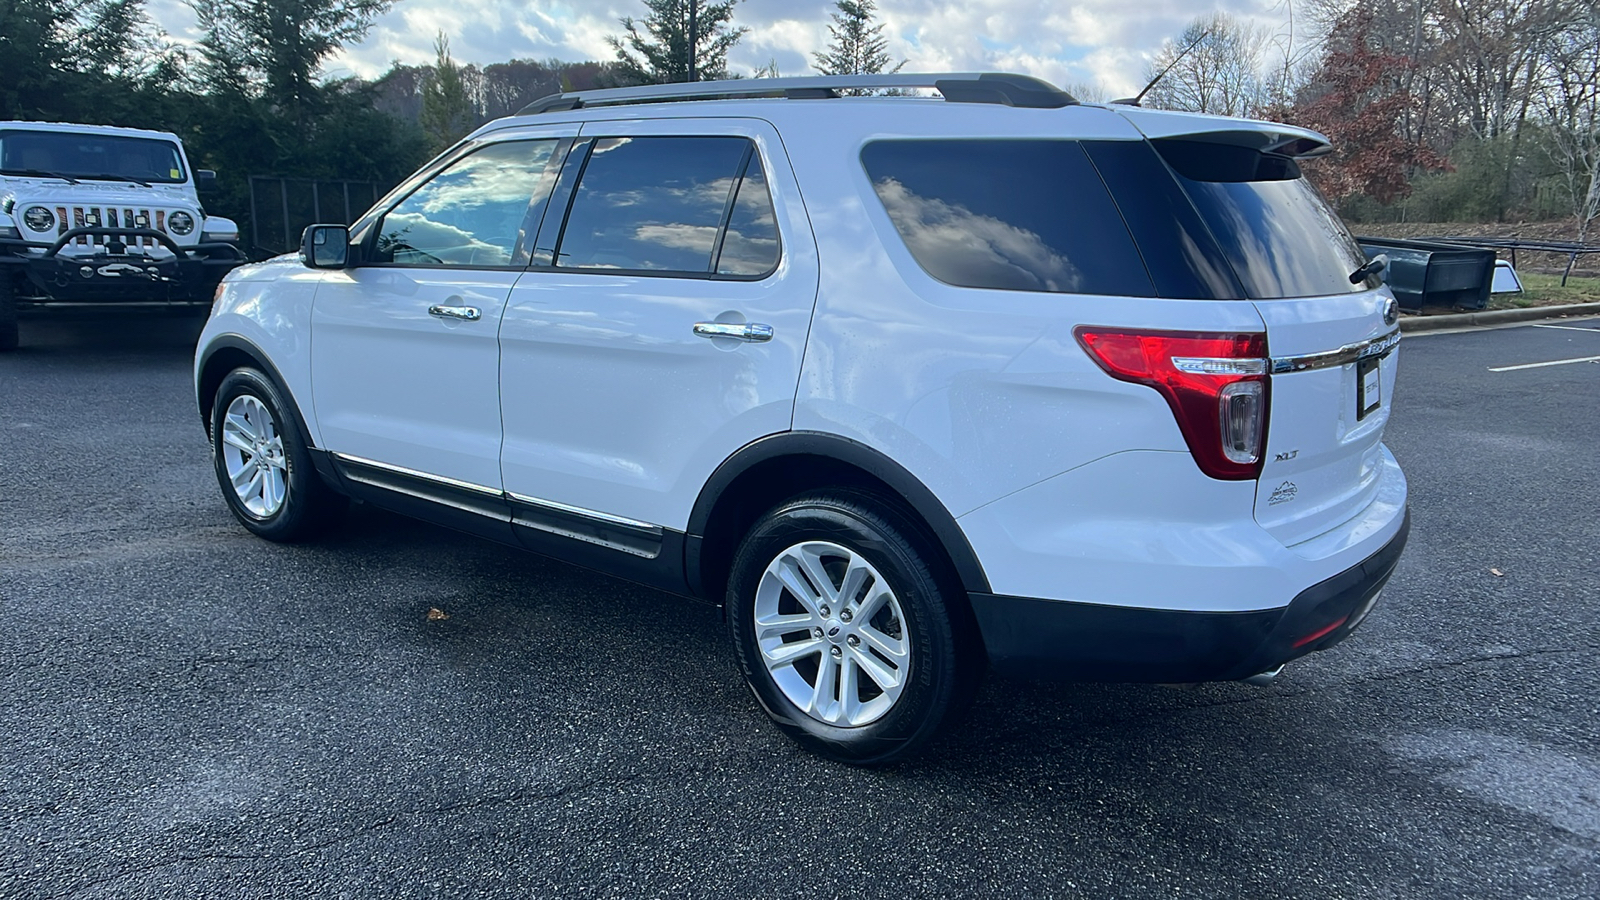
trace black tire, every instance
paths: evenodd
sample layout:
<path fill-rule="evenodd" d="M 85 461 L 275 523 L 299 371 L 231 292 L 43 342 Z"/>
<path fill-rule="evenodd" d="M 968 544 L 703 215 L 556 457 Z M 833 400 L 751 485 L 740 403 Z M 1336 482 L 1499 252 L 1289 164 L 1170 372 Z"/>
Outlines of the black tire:
<path fill-rule="evenodd" d="M 213 403 L 210 432 L 214 470 L 225 501 L 234 515 L 248 530 L 265 539 L 277 542 L 295 542 L 315 537 L 335 523 L 348 501 L 329 487 L 314 469 L 307 442 L 282 395 L 270 379 L 253 367 L 232 370 L 221 382 Z M 225 449 L 225 419 L 231 406 L 241 398 L 253 398 L 270 415 L 271 425 L 281 443 L 281 466 L 283 490 L 281 504 L 274 509 L 252 510 L 234 487 L 228 472 L 228 459 Z M 247 451 L 242 458 L 254 459 Z"/>
<path fill-rule="evenodd" d="M 0 352 L 15 350 L 19 345 L 18 317 L 14 286 L 10 272 L 0 267 Z"/>
<path fill-rule="evenodd" d="M 894 504 L 856 492 L 828 492 L 794 498 L 769 511 L 750 529 L 735 556 L 727 597 L 727 619 L 741 670 L 755 695 L 776 725 L 800 745 L 836 761 L 865 766 L 885 765 L 908 758 L 921 751 L 961 717 L 973 696 L 987 666 L 962 594 L 918 523 Z M 860 620 L 854 622 L 833 608 L 820 636 L 804 627 L 776 639 L 768 629 L 769 648 L 780 650 L 803 642 L 818 644 L 815 664 L 800 658 L 776 675 L 767 667 L 756 625 L 757 606 L 779 615 L 817 615 L 789 588 L 763 586 L 769 566 L 776 566 L 799 546 L 822 547 L 841 546 L 874 569 L 892 593 L 900 615 L 887 619 L 887 630 L 909 640 L 897 696 L 879 718 L 859 724 L 832 724 L 806 711 L 784 690 L 804 692 L 807 686 L 822 698 L 821 669 L 832 653 L 836 666 L 855 666 L 859 700 L 880 688 L 863 666 L 855 663 L 864 649 L 875 652 Z M 825 591 L 840 592 L 847 559 L 820 555 L 831 583 Z M 836 632 L 842 627 L 858 629 L 862 637 L 846 645 Z M 877 653 L 878 663 L 893 666 L 888 656 Z M 838 684 L 846 675 L 834 673 L 829 683 Z M 831 712 L 842 720 L 842 707 L 833 706 Z M 833 703 L 844 694 L 834 686 Z M 868 610 L 865 600 L 851 608 Z"/>

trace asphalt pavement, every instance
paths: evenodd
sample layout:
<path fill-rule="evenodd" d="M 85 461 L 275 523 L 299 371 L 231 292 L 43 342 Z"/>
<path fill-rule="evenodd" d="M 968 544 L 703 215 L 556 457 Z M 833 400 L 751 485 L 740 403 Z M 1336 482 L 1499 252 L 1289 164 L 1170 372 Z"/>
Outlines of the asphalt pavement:
<path fill-rule="evenodd" d="M 190 385 L 193 320 L 131 319 L 24 324 L 22 350 L 0 356 L 0 898 L 287 897 L 1600 897 L 1600 486 L 1600 361 L 1524 366 L 1600 356 L 1600 320 L 1406 338 L 1388 442 L 1411 478 L 1412 541 L 1378 608 L 1350 641 L 1288 667 L 1275 685 L 1127 686 L 989 681 L 965 728 L 923 760 L 886 771 L 860 771 L 803 754 L 766 723 L 737 675 L 717 610 L 361 506 L 328 541 L 281 547 L 251 537 L 230 518 L 218 495 Z"/>

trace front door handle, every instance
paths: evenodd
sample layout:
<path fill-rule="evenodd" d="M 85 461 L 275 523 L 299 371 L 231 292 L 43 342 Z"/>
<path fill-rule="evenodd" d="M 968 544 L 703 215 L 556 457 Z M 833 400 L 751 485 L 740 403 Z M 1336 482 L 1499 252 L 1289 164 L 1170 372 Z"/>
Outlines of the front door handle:
<path fill-rule="evenodd" d="M 770 325 L 756 323 L 738 324 L 731 324 L 708 322 L 694 324 L 693 329 L 695 335 L 708 338 L 726 337 L 748 342 L 766 342 L 771 340 L 774 332 Z"/>
<path fill-rule="evenodd" d="M 431 316 L 442 318 L 452 318 L 470 321 L 477 321 L 481 319 L 481 313 L 478 308 L 469 306 L 434 305 L 429 307 L 428 312 Z"/>

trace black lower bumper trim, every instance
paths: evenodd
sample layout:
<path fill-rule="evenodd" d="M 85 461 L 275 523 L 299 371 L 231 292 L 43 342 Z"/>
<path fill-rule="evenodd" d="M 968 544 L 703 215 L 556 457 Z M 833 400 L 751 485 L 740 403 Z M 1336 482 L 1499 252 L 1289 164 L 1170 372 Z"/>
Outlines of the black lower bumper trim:
<path fill-rule="evenodd" d="M 1198 612 L 1111 606 L 977 593 L 969 594 L 991 661 L 997 671 L 1010 676 L 1067 680 L 1178 683 L 1240 679 L 1276 668 L 1285 662 L 1343 641 L 1360 623 L 1396 566 L 1409 534 L 1409 511 L 1397 533 L 1385 546 L 1359 564 L 1301 592 L 1286 607 L 1248 612 Z"/>

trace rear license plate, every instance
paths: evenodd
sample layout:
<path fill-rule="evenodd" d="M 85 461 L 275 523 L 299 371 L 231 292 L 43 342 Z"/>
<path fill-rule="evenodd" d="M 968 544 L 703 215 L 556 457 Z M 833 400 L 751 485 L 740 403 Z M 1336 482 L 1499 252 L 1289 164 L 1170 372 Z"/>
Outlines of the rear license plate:
<path fill-rule="evenodd" d="M 1377 357 L 1358 361 L 1356 366 L 1357 382 L 1357 419 L 1359 420 L 1378 409 L 1381 404 L 1381 390 L 1380 361 Z"/>

